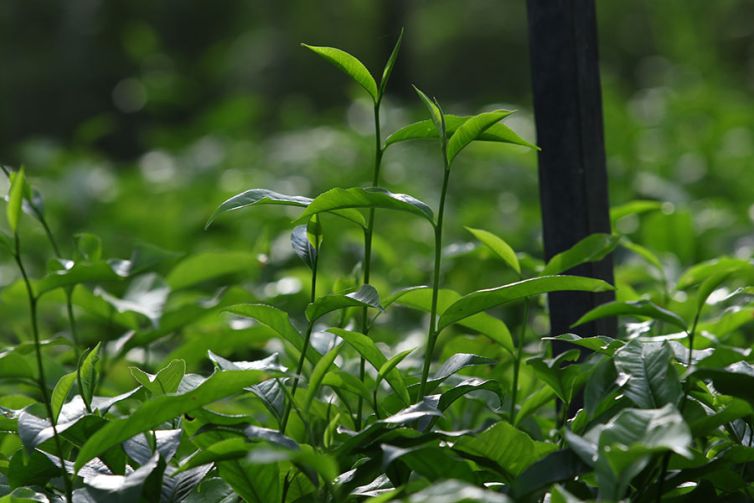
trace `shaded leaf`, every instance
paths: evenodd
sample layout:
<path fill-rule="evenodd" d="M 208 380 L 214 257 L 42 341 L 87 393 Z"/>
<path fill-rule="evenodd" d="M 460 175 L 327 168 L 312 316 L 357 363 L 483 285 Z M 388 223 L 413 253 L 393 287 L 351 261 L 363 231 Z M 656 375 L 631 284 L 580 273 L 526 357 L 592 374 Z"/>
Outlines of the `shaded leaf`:
<path fill-rule="evenodd" d="M 312 270 L 316 261 L 317 254 L 317 250 L 310 241 L 308 235 L 306 225 L 300 225 L 295 227 L 291 234 L 291 243 L 294 251 L 299 258 Z"/>
<path fill-rule="evenodd" d="M 181 261 L 171 270 L 166 279 L 168 285 L 173 291 L 193 286 L 206 281 L 232 274 L 242 273 L 250 270 L 256 265 L 257 261 L 254 255 L 246 252 L 230 251 L 210 251 L 192 255 Z"/>
<path fill-rule="evenodd" d="M 672 352 L 668 344 L 650 343 L 642 343 L 637 340 L 633 340 L 615 353 L 614 360 L 615 367 L 618 372 L 630 376 L 624 388 L 624 394 L 639 407 L 646 409 L 654 409 L 662 407 L 668 404 L 677 404 L 682 396 L 681 384 L 675 369 L 671 366 Z"/>
<path fill-rule="evenodd" d="M 591 321 L 607 317 L 620 316 L 634 316 L 645 317 L 667 323 L 683 330 L 687 330 L 686 322 L 678 315 L 647 300 L 640 300 L 638 301 L 614 301 L 603 304 L 591 310 L 584 315 L 571 326 L 574 327 L 587 323 Z"/>
<path fill-rule="evenodd" d="M 379 296 L 375 288 L 368 284 L 364 284 L 355 291 L 344 293 L 340 293 L 330 294 L 319 298 L 307 306 L 306 311 L 307 319 L 312 322 L 333 311 L 350 307 L 370 307 L 382 310 L 380 302 Z"/>
<path fill-rule="evenodd" d="M 599 261 L 613 251 L 621 239 L 620 236 L 600 233 L 592 234 L 581 240 L 569 249 L 555 255 L 549 260 L 541 274 L 546 275 L 560 274 L 584 263 Z"/>

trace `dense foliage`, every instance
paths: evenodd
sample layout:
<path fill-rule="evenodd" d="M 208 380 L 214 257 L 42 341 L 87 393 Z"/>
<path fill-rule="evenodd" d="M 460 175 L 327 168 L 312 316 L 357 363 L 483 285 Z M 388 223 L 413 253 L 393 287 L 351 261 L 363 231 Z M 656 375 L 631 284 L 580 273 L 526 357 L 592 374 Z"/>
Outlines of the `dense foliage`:
<path fill-rule="evenodd" d="M 751 254 L 694 263 L 693 250 L 667 261 L 624 231 L 646 219 L 645 232 L 669 246 L 682 246 L 692 233 L 684 214 L 659 201 L 639 200 L 613 208 L 614 234 L 591 236 L 547 262 L 514 250 L 504 238 L 464 218 L 478 193 L 452 191 L 466 148 L 475 142 L 502 143 L 521 150 L 536 148 L 500 121 L 512 113 L 502 108 L 469 116 L 446 114 L 438 101 L 415 89 L 429 117 L 382 137 L 380 123 L 383 99 L 401 45 L 400 39 L 378 80 L 355 57 L 334 48 L 305 46 L 349 75 L 368 97 L 374 125 L 373 150 L 357 159 L 359 182 L 322 191 L 315 197 L 252 187 L 226 200 L 208 217 L 207 232 L 224 233 L 245 227 L 252 251 L 216 248 L 184 256 L 147 244 L 138 245 L 128 259 L 107 257 L 99 237 L 84 232 L 75 236 L 75 246 L 61 246 L 40 195 L 23 169 L 5 169 L 9 182 L 3 250 L 19 274 L 2 292 L 4 302 L 17 313 L 4 329 L 18 339 L 0 354 L 1 465 L 3 501 L 150 501 L 412 501 L 549 501 L 751 498 L 753 371 L 746 329 L 754 316 Z M 587 313 L 574 327 L 601 317 L 621 316 L 620 338 L 561 336 L 574 349 L 552 357 L 543 294 L 558 291 L 612 291 L 605 282 L 567 275 L 569 268 L 622 252 L 615 301 Z M 422 173 L 436 181 L 435 208 L 410 195 L 383 188 L 387 156 L 410 140 L 427 140 L 436 155 Z M 442 232 L 455 223 L 465 224 L 474 246 L 445 245 Z M 141 226 L 160 219 L 160 205 L 146 207 L 134 217 Z M 41 235 L 47 240 L 46 248 L 24 246 Z M 50 255 L 42 271 L 39 257 Z"/>

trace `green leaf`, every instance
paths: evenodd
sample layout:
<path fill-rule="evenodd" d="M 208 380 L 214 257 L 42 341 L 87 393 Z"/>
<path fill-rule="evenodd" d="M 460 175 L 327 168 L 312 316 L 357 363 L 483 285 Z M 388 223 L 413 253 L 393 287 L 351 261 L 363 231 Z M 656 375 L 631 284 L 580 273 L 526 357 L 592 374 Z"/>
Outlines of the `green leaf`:
<path fill-rule="evenodd" d="M 394 355 L 390 358 L 378 369 L 378 373 L 376 381 L 376 386 L 395 368 L 411 353 L 417 348 L 411 348 L 403 351 Z"/>
<path fill-rule="evenodd" d="M 325 376 L 334 362 L 343 344 L 337 346 L 324 355 L 314 367 L 308 381 L 303 410 L 310 410 L 311 405 L 320 387 Z"/>
<path fill-rule="evenodd" d="M 80 389 L 79 391 L 85 403 L 91 404 L 98 381 L 98 373 L 97 364 L 99 361 L 99 354 L 101 343 L 97 343 L 97 345 L 85 354 L 82 358 L 78 371 L 78 376 Z"/>
<path fill-rule="evenodd" d="M 448 479 L 461 480 L 476 482 L 476 477 L 470 466 L 469 462 L 455 455 L 452 450 L 434 445 L 421 445 L 413 447 L 401 448 L 383 444 L 381 447 L 384 453 L 383 458 L 383 469 L 387 469 L 393 462 L 399 459 L 412 471 L 432 482 Z"/>
<path fill-rule="evenodd" d="M 754 406 L 754 367 L 745 362 L 740 362 L 728 366 L 724 369 L 698 369 L 691 374 L 691 377 L 698 379 L 708 380 L 713 384 L 715 389 L 720 393 L 742 399 L 747 401 L 750 405 Z"/>
<path fill-rule="evenodd" d="M 649 409 L 659 408 L 669 404 L 677 404 L 683 395 L 680 381 L 674 368 L 671 364 L 672 352 L 668 344 L 652 343 L 642 343 L 637 340 L 633 340 L 615 353 L 614 362 L 617 371 L 628 376 L 628 380 L 624 388 L 624 394 L 640 408 Z"/>
<path fill-rule="evenodd" d="M 176 391 L 186 371 L 186 365 L 184 360 L 177 359 L 172 361 L 155 375 L 151 375 L 135 367 L 129 367 L 132 376 L 143 386 L 147 389 L 155 396 L 165 395 Z"/>
<path fill-rule="evenodd" d="M 393 144 L 405 141 L 414 140 L 421 140 L 438 139 L 438 130 L 431 118 L 405 126 L 392 134 L 385 140 L 385 148 Z M 537 146 L 525 141 L 506 125 L 502 123 L 498 123 L 491 126 L 483 132 L 475 141 L 506 143 L 523 146 L 540 150 Z M 446 130 L 448 135 L 452 135 L 460 126 L 470 118 L 470 116 L 458 116 L 450 114 L 444 116 Z"/>
<path fill-rule="evenodd" d="M 465 380 L 455 385 L 441 394 L 438 404 L 438 410 L 444 411 L 457 400 L 468 393 L 475 392 L 481 390 L 485 390 L 493 392 L 499 399 L 500 385 L 496 380 L 485 380 L 472 377 Z"/>
<path fill-rule="evenodd" d="M 654 253 L 645 247 L 631 241 L 623 235 L 620 241 L 620 245 L 626 249 L 636 254 L 653 266 L 664 276 L 664 268 L 662 263 Z"/>
<path fill-rule="evenodd" d="M 554 337 L 544 337 L 545 340 L 553 340 L 564 341 L 590 350 L 594 352 L 612 356 L 616 351 L 624 346 L 624 342 L 605 336 L 596 336 L 583 338 L 576 334 L 567 333 Z"/>
<path fill-rule="evenodd" d="M 296 254 L 312 271 L 317 258 L 317 250 L 308 237 L 307 225 L 300 225 L 295 227 L 291 234 L 291 244 L 293 249 Z"/>
<path fill-rule="evenodd" d="M 301 215 L 299 221 L 309 218 L 319 213 L 354 208 L 379 208 L 395 210 L 410 213 L 425 219 L 434 226 L 434 217 L 433 212 L 429 206 L 409 195 L 393 193 L 385 189 L 377 187 L 361 188 L 354 187 L 346 189 L 336 187 L 317 196 Z"/>
<path fill-rule="evenodd" d="M 383 70 L 379 88 L 379 94 L 380 98 L 384 95 L 389 79 L 391 75 L 400 50 L 404 33 L 404 29 L 402 27 L 399 36 L 389 57 Z"/>
<path fill-rule="evenodd" d="M 682 274 L 678 281 L 677 286 L 678 289 L 685 289 L 703 281 L 713 275 L 723 272 L 733 272 L 752 268 L 752 263 L 747 260 L 723 256 L 695 265 Z"/>
<path fill-rule="evenodd" d="M 361 286 L 358 290 L 347 293 L 340 293 L 330 294 L 319 298 L 307 306 L 306 311 L 307 319 L 312 322 L 333 311 L 350 307 L 357 307 L 361 306 L 382 309 L 377 291 L 370 285 L 366 284 Z"/>
<path fill-rule="evenodd" d="M 512 494 L 517 500 L 526 500 L 525 496 L 542 490 L 558 482 L 566 482 L 585 472 L 587 468 L 571 450 L 566 449 L 552 452 L 526 469 L 512 484 Z M 551 499 L 552 503 L 556 501 Z"/>
<path fill-rule="evenodd" d="M 556 395 L 551 387 L 540 387 L 539 389 L 525 399 L 515 416 L 514 425 L 516 427 L 527 417 L 546 404 L 554 399 Z"/>
<path fill-rule="evenodd" d="M 102 242 L 100 237 L 91 233 L 79 233 L 74 236 L 76 241 L 76 249 L 82 260 L 90 262 L 95 262 L 102 259 Z"/>
<path fill-rule="evenodd" d="M 620 240 L 620 236 L 607 234 L 596 233 L 586 237 L 564 252 L 559 253 L 552 257 L 545 267 L 541 274 L 544 275 L 552 275 L 561 273 L 567 271 L 580 264 L 599 261 L 614 250 Z"/>
<path fill-rule="evenodd" d="M 303 352 L 303 339 L 300 333 L 292 324 L 287 313 L 273 306 L 262 304 L 237 304 L 226 308 L 223 310 L 233 314 L 253 319 L 273 330 L 300 352 Z M 316 364 L 319 360 L 320 356 L 311 346 L 305 355 L 312 364 Z"/>
<path fill-rule="evenodd" d="M 358 84 L 366 90 L 372 98 L 375 103 L 379 100 L 380 94 L 375 80 L 367 69 L 357 58 L 342 50 L 330 47 L 313 46 L 305 44 L 301 44 L 331 63 L 348 75 Z"/>
<path fill-rule="evenodd" d="M 612 286 L 601 280 L 591 278 L 575 276 L 543 276 L 513 283 L 495 288 L 476 291 L 464 296 L 446 309 L 441 316 L 438 325 L 438 331 L 465 318 L 478 313 L 513 301 L 540 294 L 561 291 L 581 291 L 598 292 L 614 290 Z"/>
<path fill-rule="evenodd" d="M 712 292 L 731 275 L 733 271 L 724 270 L 715 273 L 706 278 L 699 287 L 696 305 L 697 312 L 701 312 L 701 311 Z"/>
<path fill-rule="evenodd" d="M 231 197 L 225 201 L 215 210 L 206 223 L 205 230 L 222 214 L 232 211 L 251 206 L 262 205 L 282 205 L 300 207 L 307 207 L 312 201 L 309 197 L 287 195 L 264 189 L 251 189 Z"/>
<path fill-rule="evenodd" d="M 52 421 L 57 422 L 60 411 L 68 396 L 73 385 L 76 381 L 77 373 L 74 371 L 63 376 L 59 379 L 54 388 L 50 398 L 53 415 Z"/>
<path fill-rule="evenodd" d="M 532 440 L 527 434 L 506 422 L 501 421 L 475 436 L 464 436 L 455 443 L 454 449 L 469 453 L 473 455 L 486 458 L 496 463 L 507 473 L 515 477 L 519 475 L 529 466 L 549 453 L 557 449 L 556 445 Z"/>
<path fill-rule="evenodd" d="M 473 234 L 475 237 L 487 247 L 499 258 L 505 263 L 509 265 L 517 274 L 521 274 L 520 264 L 514 250 L 502 239 L 490 232 L 484 230 L 466 227 L 466 230 Z"/>
<path fill-rule="evenodd" d="M 538 378 L 550 386 L 553 390 L 563 402 L 570 403 L 575 393 L 590 375 L 589 369 L 585 369 L 585 364 L 563 364 L 569 362 L 576 361 L 580 354 L 578 350 L 572 349 L 559 354 L 555 358 L 534 357 L 527 360 L 526 363 L 533 368 Z"/>
<path fill-rule="evenodd" d="M 663 204 L 661 201 L 647 200 L 635 200 L 630 202 L 610 209 L 610 218 L 614 226 L 616 221 L 624 217 L 631 215 L 639 214 L 651 211 L 656 211 L 661 209 Z"/>
<path fill-rule="evenodd" d="M 233 274 L 241 273 L 252 270 L 255 266 L 257 261 L 254 255 L 248 252 L 230 251 L 210 251 L 192 255 L 181 261 L 171 270 L 166 279 L 167 283 L 173 291 L 197 285 L 206 281 Z"/>
<path fill-rule="evenodd" d="M 35 295 L 40 296 L 52 290 L 59 288 L 73 286 L 78 284 L 120 281 L 129 275 L 130 262 L 126 261 L 115 260 L 93 262 L 79 262 L 65 261 L 65 268 L 53 271 L 34 283 Z"/>
<path fill-rule="evenodd" d="M 500 345 L 505 350 L 512 354 L 514 353 L 514 346 L 511 334 L 506 324 L 486 313 L 479 313 L 458 321 L 458 324 L 483 334 Z M 386 306 L 393 302 L 429 313 L 431 309 L 432 288 L 428 287 L 413 287 L 398 292 L 385 302 Z M 461 295 L 451 289 L 440 289 L 438 293 L 438 314 L 443 314 L 448 307 L 459 299 Z"/>
<path fill-rule="evenodd" d="M 211 463 L 245 457 L 251 449 L 252 444 L 247 443 L 246 439 L 241 437 L 230 437 L 218 441 L 200 449 L 193 454 L 182 461 L 176 473 L 180 473 L 189 469 Z"/>
<path fill-rule="evenodd" d="M 95 433 L 90 438 L 82 447 L 76 460 L 75 465 L 76 472 L 87 462 L 103 453 L 110 448 L 141 432 L 153 429 L 164 422 L 221 399 L 231 396 L 256 383 L 264 373 L 256 370 L 244 370 L 242 371 L 228 371 L 216 372 L 192 390 L 182 394 L 165 395 L 153 398 L 136 408 L 127 417 L 113 420 Z"/>
<path fill-rule="evenodd" d="M 667 323 L 686 331 L 687 327 L 686 322 L 678 315 L 647 300 L 642 300 L 638 301 L 630 301 L 626 302 L 618 301 L 609 302 L 601 305 L 591 310 L 584 315 L 571 326 L 574 327 L 602 318 L 616 316 L 634 316 L 645 317 Z"/>
<path fill-rule="evenodd" d="M 327 331 L 342 338 L 348 343 L 376 369 L 379 370 L 388 361 L 385 357 L 369 337 L 361 333 L 346 330 L 338 328 L 330 328 Z M 405 404 L 409 404 L 411 400 L 402 374 L 395 368 L 384 377 Z"/>
<path fill-rule="evenodd" d="M 447 146 L 447 155 L 449 163 L 467 146 L 481 136 L 482 133 L 490 127 L 512 113 L 506 110 L 495 110 L 497 111 L 486 112 L 473 116 L 464 122 L 450 137 Z"/>
<path fill-rule="evenodd" d="M 25 171 L 22 166 L 11 178 L 11 185 L 9 190 L 8 201 L 6 209 L 6 215 L 8 223 L 13 234 L 17 233 L 18 226 L 22 210 L 25 188 Z"/>
<path fill-rule="evenodd" d="M 423 92 L 414 85 L 413 87 L 422 102 L 430 113 L 431 120 L 434 126 L 435 126 L 436 136 L 443 140 L 447 138 L 447 133 L 444 115 L 436 100 L 432 100 Z"/>

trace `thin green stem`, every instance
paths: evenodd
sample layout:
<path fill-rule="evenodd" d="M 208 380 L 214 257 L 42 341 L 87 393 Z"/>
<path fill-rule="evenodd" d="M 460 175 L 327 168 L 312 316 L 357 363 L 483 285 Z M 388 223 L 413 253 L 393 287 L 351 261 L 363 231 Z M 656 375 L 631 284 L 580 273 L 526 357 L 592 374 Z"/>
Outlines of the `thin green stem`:
<path fill-rule="evenodd" d="M 284 434 L 293 405 L 293 403 L 303 369 L 307 353 L 309 349 L 310 341 L 313 328 L 313 321 L 310 321 L 307 326 L 301 353 L 297 366 L 296 373 L 292 386 L 291 395 L 286 407 L 280 426 L 280 432 Z M 318 263 L 318 253 L 316 253 L 313 261 L 312 268 L 310 298 L 310 302 L 314 302 L 316 298 L 316 290 Z"/>
<path fill-rule="evenodd" d="M 370 207 L 367 226 L 364 231 L 364 252 L 363 275 L 363 284 L 368 285 L 370 282 L 372 243 L 375 215 L 375 209 Z M 376 187 L 379 186 L 379 177 L 381 164 L 384 151 L 382 147 L 381 140 L 380 114 L 379 112 L 381 99 L 374 103 L 375 153 L 375 159 L 373 173 L 372 186 Z M 358 401 L 355 423 L 356 430 L 360 430 L 363 417 L 363 397 L 359 396 Z M 363 334 L 368 335 L 369 328 L 368 307 L 365 306 L 362 311 L 362 323 L 361 330 Z M 359 379 L 364 383 L 366 371 L 366 364 L 365 357 L 360 356 Z"/>
<path fill-rule="evenodd" d="M 442 141 L 442 150 L 444 165 L 444 174 L 435 232 L 434 266 L 432 288 L 432 298 L 427 343 L 418 399 L 420 400 L 425 396 L 431 361 L 438 335 L 437 328 L 437 307 L 439 291 L 439 280 L 441 267 L 442 249 L 442 237 L 445 203 L 449 180 L 450 168 L 447 153 L 446 142 Z"/>
<path fill-rule="evenodd" d="M 56 423 L 47 386 L 42 356 L 40 338 L 37 317 L 37 299 L 34 294 L 31 283 L 21 257 L 18 233 L 14 236 L 15 246 L 14 258 L 16 262 L 23 279 L 27 294 L 30 308 L 30 318 L 36 358 L 38 374 L 38 384 L 43 400 L 53 431 L 53 437 L 55 445 L 61 465 L 61 471 L 66 493 L 66 501 L 70 503 L 72 500 L 72 484 L 68 474 L 65 468 L 65 459 L 63 453 L 62 444 L 56 427 Z"/>
<path fill-rule="evenodd" d="M 510 421 L 513 423 L 515 419 L 516 411 L 516 406 L 521 362 L 523 354 L 523 349 L 528 321 L 529 300 L 528 297 L 524 300 L 524 313 L 521 328 L 517 342 L 516 353 L 514 358 L 513 379 L 511 392 Z"/>

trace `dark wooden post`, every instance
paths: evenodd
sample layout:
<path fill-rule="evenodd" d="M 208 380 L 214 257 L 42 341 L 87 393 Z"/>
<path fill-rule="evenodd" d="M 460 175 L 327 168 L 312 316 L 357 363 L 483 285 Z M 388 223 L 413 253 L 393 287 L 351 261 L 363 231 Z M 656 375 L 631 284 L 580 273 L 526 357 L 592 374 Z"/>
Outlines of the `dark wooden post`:
<path fill-rule="evenodd" d="M 543 225 L 545 255 L 548 259 L 594 232 L 610 232 L 609 210 L 605 156 L 594 0 L 528 0 L 528 14 L 533 91 L 538 145 L 543 149 L 539 154 L 539 180 Z M 615 319 L 606 319 L 571 330 L 569 326 L 588 310 L 613 298 L 612 293 L 555 293 L 548 296 L 552 336 L 572 331 L 583 336 L 616 334 L 617 328 Z M 612 258 L 608 257 L 602 261 L 578 267 L 568 273 L 594 277 L 613 283 Z M 555 354 L 564 348 L 554 345 Z"/>

